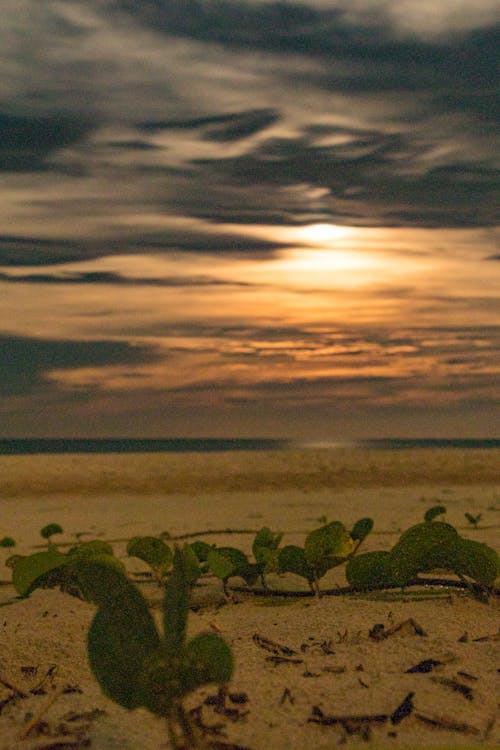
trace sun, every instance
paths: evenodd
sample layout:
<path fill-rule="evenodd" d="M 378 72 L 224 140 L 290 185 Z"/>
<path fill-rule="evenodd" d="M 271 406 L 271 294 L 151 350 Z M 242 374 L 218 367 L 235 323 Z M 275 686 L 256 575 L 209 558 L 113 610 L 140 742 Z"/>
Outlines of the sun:
<path fill-rule="evenodd" d="M 304 241 L 308 244 L 321 245 L 329 245 L 340 239 L 345 237 L 349 232 L 349 228 L 336 225 L 324 223 L 318 223 L 305 226 L 296 230 L 296 239 Z"/>

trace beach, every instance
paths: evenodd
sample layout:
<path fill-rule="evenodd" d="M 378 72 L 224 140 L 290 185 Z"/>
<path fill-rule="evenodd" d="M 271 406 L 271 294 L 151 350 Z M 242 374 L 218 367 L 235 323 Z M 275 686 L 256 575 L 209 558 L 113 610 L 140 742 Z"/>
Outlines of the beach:
<path fill-rule="evenodd" d="M 37 590 L 27 599 L 15 600 L 5 559 L 12 553 L 29 554 L 41 548 L 40 528 L 57 521 L 65 532 L 54 539 L 65 550 L 79 539 L 110 540 L 134 581 L 142 581 L 146 566 L 125 554 L 126 541 L 133 536 L 167 532 L 179 543 L 197 538 L 218 544 L 236 546 L 250 554 L 254 533 L 264 526 L 284 533 L 283 544 L 303 544 L 305 535 L 328 519 L 342 521 L 349 529 L 358 518 L 372 517 L 375 525 L 362 550 L 390 550 L 404 529 L 423 520 L 426 509 L 438 504 L 447 508 L 444 518 L 465 536 L 498 548 L 500 521 L 500 450 L 386 450 L 315 449 L 298 450 L 92 455 L 0 456 L 1 535 L 15 538 L 16 548 L 0 549 L 0 604 L 0 750 L 59 750 L 89 746 L 95 750 L 169 750 L 164 723 L 141 708 L 129 713 L 104 697 L 87 663 L 86 636 L 96 606 L 54 589 Z M 260 596 L 239 590 L 227 601 L 219 580 L 209 578 L 194 590 L 188 633 L 217 632 L 232 646 L 236 667 L 223 706 L 214 684 L 200 689 L 186 701 L 205 726 L 214 727 L 210 740 L 253 750 L 352 747 L 448 747 L 499 746 L 498 683 L 500 663 L 498 599 L 483 603 L 458 588 L 376 592 L 362 596 L 286 597 Z M 148 580 L 138 584 L 150 602 L 155 619 L 161 620 L 161 589 Z M 306 591 L 305 581 L 290 574 L 270 578 L 269 587 Z M 324 589 L 346 585 L 342 565 L 324 576 Z M 475 529 L 464 514 L 482 515 Z M 425 661 L 431 667 L 426 671 L 408 671 Z M 384 638 L 375 638 L 374 626 L 383 626 Z M 29 729 L 30 717 L 40 719 Z"/>

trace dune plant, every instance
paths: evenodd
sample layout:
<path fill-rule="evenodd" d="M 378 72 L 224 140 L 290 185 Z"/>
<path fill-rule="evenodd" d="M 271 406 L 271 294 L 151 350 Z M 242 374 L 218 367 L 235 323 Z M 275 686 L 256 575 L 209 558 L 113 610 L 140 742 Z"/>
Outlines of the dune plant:
<path fill-rule="evenodd" d="M 254 538 L 252 545 L 252 550 L 256 563 L 256 569 L 261 580 L 263 586 L 267 587 L 265 576 L 269 573 L 275 573 L 279 572 L 279 555 L 280 553 L 279 546 L 283 537 L 283 533 L 275 533 L 267 527 L 264 527 L 259 530 Z"/>
<path fill-rule="evenodd" d="M 59 524 L 55 523 L 51 523 L 46 525 L 40 530 L 40 534 L 42 538 L 46 540 L 50 547 L 52 543 L 52 538 L 55 534 L 59 534 L 63 533 L 63 528 Z"/>
<path fill-rule="evenodd" d="M 468 512 L 465 512 L 465 518 L 472 528 L 477 529 L 478 527 L 479 522 L 482 518 L 482 514 L 481 513 L 474 515 Z"/>
<path fill-rule="evenodd" d="M 140 559 L 148 564 L 151 568 L 155 577 L 160 584 L 163 583 L 166 575 L 172 566 L 173 562 L 173 554 L 171 549 L 162 539 L 151 536 L 137 536 L 128 541 L 127 548 L 127 555 Z"/>
<path fill-rule="evenodd" d="M 319 581 L 329 570 L 341 564 L 355 552 L 357 540 L 353 539 L 343 524 L 338 521 L 333 521 L 310 532 L 306 537 L 303 548 L 295 545 L 287 545 L 280 551 L 278 560 L 279 564 L 279 571 L 283 573 L 290 572 L 305 578 L 316 595 L 321 596 Z"/>
<path fill-rule="evenodd" d="M 254 584 L 259 575 L 259 569 L 257 565 L 250 562 L 246 554 L 242 551 L 233 547 L 214 547 L 207 553 L 207 564 L 210 572 L 222 581 L 224 593 L 229 597 L 228 582 L 229 578 L 234 577 L 241 577 L 246 583 L 250 585 Z"/>
<path fill-rule="evenodd" d="M 424 516 L 424 520 L 428 522 L 433 521 L 437 517 L 446 513 L 446 507 L 441 505 L 435 505 L 430 508 L 425 512 Z"/>
<path fill-rule="evenodd" d="M 187 544 L 182 550 L 176 547 L 173 556 L 173 571 L 167 582 L 163 607 L 163 632 L 159 633 L 145 600 L 138 588 L 128 580 L 124 573 L 103 557 L 79 561 L 78 576 L 86 597 L 99 607 L 90 628 L 88 638 L 88 654 L 91 667 L 105 694 L 120 705 L 130 710 L 143 706 L 166 720 L 170 741 L 176 750 L 206 746 L 183 706 L 184 698 L 198 687 L 210 683 L 225 684 L 230 680 L 233 670 L 233 656 L 229 647 L 221 637 L 213 633 L 202 633 L 187 641 L 186 636 L 190 584 L 193 578 L 193 559 Z"/>
<path fill-rule="evenodd" d="M 369 588 L 387 586 L 399 586 L 403 588 L 418 578 L 419 574 L 444 569 L 456 574 L 473 593 L 483 599 L 494 583 L 500 572 L 500 560 L 495 550 L 487 545 L 461 537 L 453 526 L 445 522 L 430 520 L 426 513 L 427 520 L 411 527 L 404 532 L 394 547 L 389 551 L 374 551 L 355 556 L 348 560 L 346 568 L 346 576 L 349 583 L 356 588 Z"/>
<path fill-rule="evenodd" d="M 53 545 L 46 550 L 28 556 L 22 555 L 14 555 L 5 562 L 12 570 L 12 582 L 18 594 L 22 597 L 26 597 L 37 588 L 59 587 L 64 590 L 82 597 L 81 587 L 78 577 L 78 564 L 81 560 L 105 556 L 113 559 L 115 565 L 123 569 L 123 565 L 114 557 L 112 545 L 100 540 L 94 540 L 81 543 L 71 548 L 67 553 L 63 553 Z"/>
<path fill-rule="evenodd" d="M 16 542 L 15 541 L 12 537 L 6 536 L 1 539 L 0 540 L 0 547 L 4 548 L 8 548 L 16 546 Z"/>

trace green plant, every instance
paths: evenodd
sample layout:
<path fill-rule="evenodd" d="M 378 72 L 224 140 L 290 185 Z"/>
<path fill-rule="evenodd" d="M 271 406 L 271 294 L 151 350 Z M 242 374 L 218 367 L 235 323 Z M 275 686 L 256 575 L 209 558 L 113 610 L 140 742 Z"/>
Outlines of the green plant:
<path fill-rule="evenodd" d="M 171 743 L 175 749 L 202 747 L 202 739 L 183 706 L 184 697 L 200 686 L 210 683 L 226 684 L 230 679 L 233 671 L 233 658 L 230 648 L 220 636 L 212 633 L 202 633 L 186 641 L 186 630 L 189 599 L 189 589 L 193 576 L 191 551 L 187 544 L 182 550 L 176 547 L 173 558 L 173 571 L 166 585 L 163 613 L 163 635 L 159 633 L 151 615 L 146 601 L 136 586 L 129 582 L 124 573 L 103 559 L 80 560 L 78 575 L 87 598 L 97 604 L 98 609 L 88 633 L 88 651 L 91 667 L 105 694 L 120 705 L 130 710 L 143 706 L 166 720 Z"/>
<path fill-rule="evenodd" d="M 305 578 L 314 592 L 320 597 L 319 580 L 332 568 L 344 562 L 356 550 L 356 543 L 341 522 L 334 521 L 310 532 L 305 539 L 304 548 L 293 545 L 286 546 L 280 551 L 278 560 L 280 573 L 290 572 Z"/>
<path fill-rule="evenodd" d="M 142 560 L 150 566 L 155 576 L 159 583 L 163 583 L 165 576 L 171 567 L 173 562 L 173 553 L 169 546 L 157 537 L 147 536 L 142 537 L 136 536 L 129 541 L 127 545 L 127 554 Z"/>
<path fill-rule="evenodd" d="M 32 593 L 36 588 L 51 588 L 57 586 L 64 590 L 79 596 L 83 596 L 78 575 L 78 563 L 82 560 L 97 558 L 111 558 L 113 565 L 122 570 L 123 566 L 113 555 L 113 549 L 107 542 L 97 540 L 82 543 L 73 547 L 65 554 L 52 545 L 47 550 L 27 556 L 21 555 L 11 556 L 5 563 L 12 568 L 12 581 L 15 589 L 21 597 L 25 597 Z"/>
<path fill-rule="evenodd" d="M 439 515 L 446 513 L 446 507 L 441 505 L 431 506 L 425 513 L 424 518 L 425 522 L 429 522 L 435 519 Z"/>
<path fill-rule="evenodd" d="M 247 584 L 252 585 L 257 579 L 259 575 L 259 569 L 257 565 L 250 562 L 245 554 L 239 549 L 232 547 L 212 547 L 207 554 L 207 562 L 209 571 L 222 581 L 224 593 L 228 596 L 229 592 L 227 586 L 229 578 L 236 576 L 241 577 Z"/>
<path fill-rule="evenodd" d="M 15 541 L 12 537 L 6 536 L 1 539 L 0 540 L 0 547 L 7 548 L 16 546 L 16 542 Z"/>
<path fill-rule="evenodd" d="M 479 528 L 478 527 L 478 524 L 482 517 L 482 514 L 480 513 L 476 515 L 475 516 L 468 512 L 467 511 L 464 515 L 469 524 L 475 529 Z"/>
<path fill-rule="evenodd" d="M 252 547 L 252 551 L 256 561 L 257 570 L 262 582 L 263 586 L 266 587 L 265 575 L 268 573 L 277 573 L 279 570 L 279 547 L 284 533 L 274 533 L 267 527 L 263 527 L 257 533 L 253 541 Z"/>
<path fill-rule="evenodd" d="M 59 534 L 63 533 L 63 529 L 59 524 L 55 523 L 50 523 L 42 528 L 40 531 L 40 534 L 43 539 L 47 540 L 49 547 L 52 543 L 52 535 Z"/>
<path fill-rule="evenodd" d="M 346 567 L 346 576 L 349 583 L 358 588 L 380 587 L 380 585 L 405 587 L 421 573 L 427 573 L 436 569 L 444 569 L 455 573 L 469 588 L 473 593 L 482 596 L 492 587 L 500 571 L 500 561 L 496 552 L 488 545 L 466 539 L 460 536 L 454 527 L 444 522 L 427 520 L 406 530 L 390 552 L 369 552 L 350 559 Z M 471 584 L 469 578 L 475 583 L 479 590 Z"/>
<path fill-rule="evenodd" d="M 358 520 L 353 526 L 350 532 L 351 538 L 356 542 L 355 551 L 357 551 L 359 547 L 372 530 L 374 523 L 372 519 L 367 517 Z"/>

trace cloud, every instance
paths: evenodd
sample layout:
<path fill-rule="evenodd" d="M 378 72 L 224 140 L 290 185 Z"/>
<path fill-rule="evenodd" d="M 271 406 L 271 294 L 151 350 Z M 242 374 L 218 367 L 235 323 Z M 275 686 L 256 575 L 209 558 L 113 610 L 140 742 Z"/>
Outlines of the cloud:
<path fill-rule="evenodd" d="M 12 172 L 23 171 L 30 172 L 42 170 L 47 168 L 47 160 L 55 151 L 81 141 L 91 132 L 93 126 L 81 119 L 60 116 L 42 117 L 13 115 L 6 113 L 0 113 L 0 170 Z"/>
<path fill-rule="evenodd" d="M 196 130 L 201 131 L 201 137 L 206 140 L 223 142 L 230 141 L 236 141 L 253 135 L 265 129 L 276 122 L 279 118 L 279 113 L 270 109 L 252 110 L 185 120 L 156 121 L 140 123 L 139 130 L 156 133 L 171 130 Z"/>
<path fill-rule="evenodd" d="M 28 394 L 43 389 L 52 388 L 47 377 L 52 370 L 65 370 L 69 371 L 84 367 L 97 367 L 155 362 L 158 358 L 156 350 L 149 346 L 131 344 L 127 342 L 106 340 L 96 341 L 76 341 L 43 339 L 0 335 L 0 393 L 4 396 Z"/>
<path fill-rule="evenodd" d="M 171 228 L 167 226 L 163 233 L 140 233 L 132 229 L 125 238 L 119 236 L 103 241 L 95 239 L 67 240 L 22 236 L 0 235 L 0 266 L 9 267 L 43 266 L 89 260 L 115 255 L 125 255 L 173 253 L 203 253 L 232 256 L 270 257 L 284 245 L 276 241 L 253 238 L 235 232 L 227 233 L 221 228 L 220 232 L 208 226 L 206 231 L 199 229 L 185 229 Z M 17 277 L 6 275 L 3 281 L 16 281 Z M 104 278 L 95 276 L 93 281 L 102 283 Z M 118 283 L 117 279 L 108 278 L 108 283 Z M 34 278 L 25 277 L 25 281 L 36 281 L 36 274 Z M 68 276 L 65 282 L 72 283 L 72 279 Z M 80 283 L 84 283 L 85 278 L 81 276 Z M 50 284 L 49 278 L 43 280 Z"/>
<path fill-rule="evenodd" d="M 89 284 L 98 285 L 102 284 L 127 287 L 134 286 L 171 287 L 192 287 L 233 286 L 250 286 L 244 281 L 228 281 L 209 276 L 175 276 L 160 278 L 125 276 L 115 272 L 93 271 L 86 272 L 63 272 L 59 274 L 30 274 L 16 275 L 0 273 L 0 282 L 20 284 L 68 284 L 85 285 Z"/>
<path fill-rule="evenodd" d="M 416 144 L 409 134 L 388 134 L 383 132 L 361 131 L 354 132 L 334 127 L 329 130 L 313 128 L 299 137 L 268 140 L 240 156 L 195 162 L 228 185 L 266 186 L 276 212 L 292 210 L 282 189 L 302 185 L 305 194 L 313 187 L 323 190 L 320 201 L 322 209 L 340 223 L 398 226 L 474 226 L 495 225 L 498 220 L 495 201 L 498 179 L 498 172 L 487 165 L 473 165 L 462 163 L 435 165 L 428 161 L 428 146 Z M 332 141 L 332 145 L 321 145 L 329 136 Z"/>

